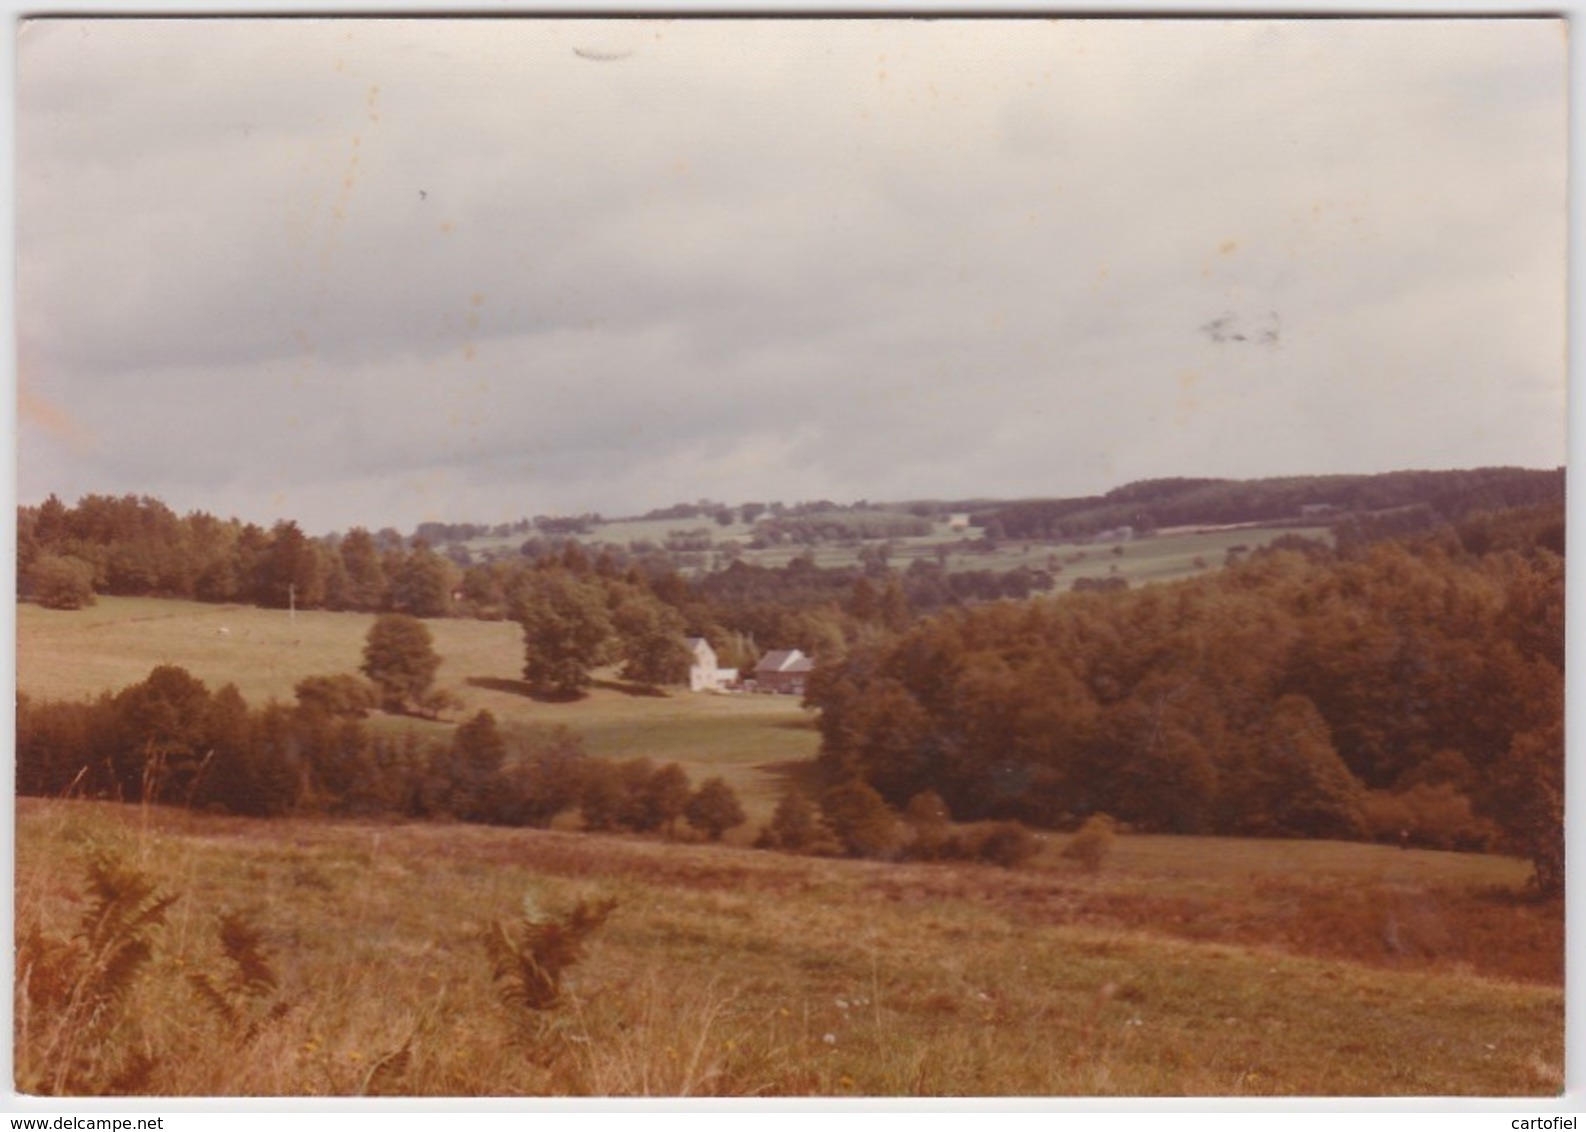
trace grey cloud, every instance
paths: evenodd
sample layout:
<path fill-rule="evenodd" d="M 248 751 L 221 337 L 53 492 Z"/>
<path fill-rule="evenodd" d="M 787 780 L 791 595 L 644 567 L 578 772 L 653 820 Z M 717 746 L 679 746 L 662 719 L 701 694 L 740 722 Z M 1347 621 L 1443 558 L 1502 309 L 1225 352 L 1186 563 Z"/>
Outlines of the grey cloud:
<path fill-rule="evenodd" d="M 1563 68 L 1553 25 L 1359 22 L 512 21 L 40 24 L 19 46 L 19 328 L 29 394 L 70 411 L 100 442 L 82 454 L 23 420 L 21 492 L 162 489 L 227 506 L 303 505 L 312 524 L 368 522 L 442 506 L 492 519 L 567 505 L 608 511 L 694 498 L 1062 493 L 1106 489 L 1114 477 L 1538 459 L 1562 391 Z M 1198 329 L 1224 317 L 1281 325 L 1281 344 L 1255 358 L 1217 347 Z M 1341 446 L 1351 414 L 1373 422 Z"/>

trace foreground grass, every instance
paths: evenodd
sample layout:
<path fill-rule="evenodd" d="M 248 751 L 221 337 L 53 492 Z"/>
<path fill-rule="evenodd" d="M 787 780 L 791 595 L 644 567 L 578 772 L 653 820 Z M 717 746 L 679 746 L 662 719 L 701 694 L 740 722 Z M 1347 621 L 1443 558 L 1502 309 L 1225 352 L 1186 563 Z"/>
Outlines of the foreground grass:
<path fill-rule="evenodd" d="M 68 613 L 20 603 L 17 607 L 17 689 L 45 699 L 79 699 L 122 688 L 144 679 L 157 663 L 180 664 L 214 690 L 230 682 L 255 706 L 272 698 L 291 703 L 295 684 L 307 675 L 357 672 L 373 614 L 298 612 L 143 598 L 101 598 L 93 608 Z M 646 757 L 681 764 L 695 782 L 719 774 L 734 787 L 752 818 L 768 817 L 784 786 L 784 765 L 812 758 L 819 743 L 812 719 L 793 697 L 708 695 L 673 691 L 664 696 L 642 695 L 606 678 L 576 703 L 547 703 L 530 698 L 521 686 L 523 635 L 516 623 L 442 619 L 427 621 L 442 662 L 435 683 L 458 696 L 467 711 L 488 710 L 502 723 L 563 724 L 582 734 L 590 754 L 612 758 Z M 403 717 L 375 717 L 374 724 L 443 735 L 449 727 Z"/>
<path fill-rule="evenodd" d="M 1265 845 L 1126 837 L 1102 875 L 1081 875 L 1049 850 L 1029 870 L 821 861 L 726 848 L 463 826 L 260 822 L 79 802 L 23 800 L 17 809 L 17 930 L 68 936 L 83 906 L 82 859 L 107 848 L 179 896 L 128 1004 L 149 1062 L 139 1090 L 161 1094 L 646 1095 L 1541 1095 L 1562 1088 L 1562 990 L 1552 974 L 1563 954 L 1559 913 L 1498 899 L 1517 863 L 1351 846 L 1283 846 L 1300 875 L 1266 864 Z M 613 898 L 618 907 L 569 978 L 562 1006 L 524 1024 L 497 997 L 480 937 L 489 922 L 517 915 L 526 897 L 546 910 Z M 272 1012 L 250 1033 L 204 1009 L 189 975 L 218 969 L 214 922 L 228 910 L 258 926 L 280 977 Z M 1455 941 L 1475 925 L 1493 957 L 1465 953 Z M 27 1042 L 17 1042 L 19 1081 L 36 1071 Z M 1548 951 L 1541 967 L 1510 952 Z"/>

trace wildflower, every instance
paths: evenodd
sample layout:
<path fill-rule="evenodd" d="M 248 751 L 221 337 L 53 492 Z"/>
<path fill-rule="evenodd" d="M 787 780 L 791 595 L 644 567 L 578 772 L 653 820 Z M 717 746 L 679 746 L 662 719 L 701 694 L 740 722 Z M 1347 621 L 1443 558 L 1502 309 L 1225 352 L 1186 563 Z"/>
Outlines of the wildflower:
<path fill-rule="evenodd" d="M 849 1004 L 844 998 L 836 998 L 835 1003 L 836 1007 L 841 1010 L 846 1010 L 849 1008 Z"/>
<path fill-rule="evenodd" d="M 835 1045 L 837 1040 L 835 1034 L 829 1032 L 823 1035 L 822 1040 L 825 1044 L 831 1045 Z"/>

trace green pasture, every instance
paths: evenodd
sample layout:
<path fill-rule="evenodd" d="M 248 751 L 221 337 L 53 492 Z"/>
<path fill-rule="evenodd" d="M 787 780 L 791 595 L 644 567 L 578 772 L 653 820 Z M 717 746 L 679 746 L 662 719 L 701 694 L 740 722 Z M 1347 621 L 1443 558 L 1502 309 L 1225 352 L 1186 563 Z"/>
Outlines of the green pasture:
<path fill-rule="evenodd" d="M 81 699 L 142 681 L 157 664 L 179 664 L 213 689 L 233 683 L 251 704 L 293 700 L 295 683 L 309 675 L 357 672 L 372 614 L 297 612 L 142 598 L 105 598 L 87 610 L 54 612 L 32 604 L 17 605 L 17 679 L 20 692 L 45 699 Z M 737 790 L 753 816 L 768 815 L 780 794 L 787 764 L 812 757 L 819 743 L 812 719 L 794 697 L 711 694 L 671 690 L 663 695 L 647 694 L 605 677 L 583 699 L 570 703 L 543 702 L 528 696 L 520 681 L 523 658 L 522 631 L 515 623 L 441 619 L 427 622 L 442 660 L 436 684 L 460 697 L 467 713 L 487 709 L 503 724 L 563 724 L 581 734 L 590 753 L 609 758 L 645 757 L 681 764 L 695 782 L 719 774 Z M 406 717 L 375 716 L 372 726 L 444 734 L 446 726 Z"/>

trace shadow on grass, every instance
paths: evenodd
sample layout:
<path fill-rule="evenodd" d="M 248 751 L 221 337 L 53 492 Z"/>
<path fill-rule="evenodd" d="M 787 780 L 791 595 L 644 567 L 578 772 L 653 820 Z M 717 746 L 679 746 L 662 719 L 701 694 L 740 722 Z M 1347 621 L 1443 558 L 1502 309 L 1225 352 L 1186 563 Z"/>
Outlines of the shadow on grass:
<path fill-rule="evenodd" d="M 562 704 L 577 702 L 587 698 L 584 692 L 555 692 L 536 689 L 526 681 L 493 677 L 471 676 L 464 680 L 468 686 L 527 698 L 539 703 Z M 663 689 L 650 685 L 612 680 L 597 679 L 591 682 L 593 687 L 635 697 L 666 698 L 667 694 Z"/>
<path fill-rule="evenodd" d="M 614 691 L 628 696 L 654 698 L 668 698 L 668 693 L 662 688 L 652 685 L 612 680 L 598 680 L 593 680 L 593 686 L 605 690 Z"/>
<path fill-rule="evenodd" d="M 765 725 L 768 727 L 776 729 L 800 731 L 809 731 L 817 729 L 817 721 L 812 715 L 811 718 L 773 721 Z"/>
<path fill-rule="evenodd" d="M 525 681 L 491 677 L 466 677 L 465 682 L 468 686 L 523 697 L 539 703 L 562 704 L 577 702 L 587 697 L 581 692 L 564 693 L 543 691 L 534 688 Z"/>
<path fill-rule="evenodd" d="M 822 784 L 821 772 L 814 759 L 805 760 L 785 760 L 758 764 L 755 769 L 780 779 L 781 789 L 798 789 L 811 796 L 817 795 L 820 791 Z"/>

